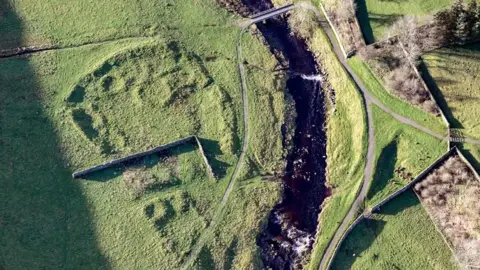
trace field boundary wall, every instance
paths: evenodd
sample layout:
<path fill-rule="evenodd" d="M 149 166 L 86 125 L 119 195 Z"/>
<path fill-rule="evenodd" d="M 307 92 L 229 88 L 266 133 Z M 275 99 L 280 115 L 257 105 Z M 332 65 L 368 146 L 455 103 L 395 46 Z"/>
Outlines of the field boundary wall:
<path fill-rule="evenodd" d="M 354 222 L 346 229 L 341 238 L 340 238 L 331 255 L 328 263 L 325 269 L 330 269 L 336 255 L 342 244 L 345 239 L 354 228 L 362 221 L 367 217 L 363 214 L 360 215 L 360 216 L 356 218 Z"/>
<path fill-rule="evenodd" d="M 73 173 L 72 176 L 73 179 L 81 178 L 93 173 L 113 167 L 132 160 L 145 157 L 150 155 L 164 151 L 179 145 L 190 143 L 195 143 L 197 144 L 203 160 L 207 168 L 208 172 L 211 177 L 215 178 L 213 170 L 209 163 L 199 139 L 197 136 L 190 136 L 185 138 L 177 140 L 167 144 L 159 146 L 149 150 L 129 155 L 125 157 L 120 158 L 109 161 L 102 164 L 91 167 L 84 170 L 78 171 Z"/>
<path fill-rule="evenodd" d="M 381 207 L 393 199 L 397 196 L 404 192 L 414 185 L 414 184 L 423 179 L 434 169 L 440 164 L 450 157 L 453 153 L 457 153 L 458 151 L 456 147 L 453 147 L 453 148 L 449 150 L 435 161 L 428 167 L 424 170 L 413 180 L 400 189 L 393 193 L 383 200 L 371 208 L 372 213 L 375 212 L 379 211 Z"/>

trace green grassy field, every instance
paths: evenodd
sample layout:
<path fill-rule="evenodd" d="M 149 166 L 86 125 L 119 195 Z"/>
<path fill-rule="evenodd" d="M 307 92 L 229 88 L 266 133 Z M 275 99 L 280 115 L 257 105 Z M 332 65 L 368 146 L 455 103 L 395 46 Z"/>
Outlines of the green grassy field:
<path fill-rule="evenodd" d="M 240 181 L 237 188 L 232 195 L 230 202 L 227 206 L 224 216 L 221 222 L 216 228 L 210 240 L 205 247 L 200 253 L 194 265 L 193 269 L 197 269 L 201 270 L 208 269 L 260 269 L 264 266 L 259 257 L 260 248 L 251 244 L 256 243 L 256 239 L 258 232 L 258 228 L 265 226 L 264 212 L 270 211 L 275 202 L 275 196 L 265 196 L 265 194 L 270 194 L 279 196 L 279 186 L 275 183 L 271 182 L 267 184 L 258 177 L 257 178 Z"/>
<path fill-rule="evenodd" d="M 389 93 L 387 89 L 384 88 L 380 80 L 376 76 L 360 58 L 356 56 L 349 59 L 348 61 L 355 73 L 360 77 L 368 91 L 384 105 L 396 113 L 413 120 L 418 123 L 440 134 L 446 134 L 446 127 L 441 118 L 428 113 Z"/>
<path fill-rule="evenodd" d="M 357 16 L 366 40 L 368 44 L 384 39 L 388 33 L 388 29 L 392 25 L 402 16 L 411 14 L 419 16 L 421 18 L 431 15 L 435 12 L 449 7 L 453 0 L 439 0 L 441 1 L 429 0 L 425 1 L 417 0 L 388 1 L 376 0 L 363 0 L 357 2 Z"/>
<path fill-rule="evenodd" d="M 64 269 L 69 267 L 95 269 L 110 268 L 123 269 L 146 268 L 168 269 L 179 268 L 198 236 L 209 224 L 226 187 L 240 148 L 243 130 L 240 83 L 237 71 L 235 44 L 239 29 L 232 24 L 237 19 L 216 5 L 214 1 L 189 2 L 165 1 L 161 3 L 118 1 L 114 3 L 84 1 L 76 3 L 49 0 L 45 1 L 16 1 L 9 4 L 1 0 L 0 48 L 7 50 L 16 46 L 72 45 L 114 39 L 118 40 L 0 60 L 0 149 L 0 188 L 4 192 L 0 202 L 0 267 L 8 269 Z M 248 154 L 249 164 L 243 178 L 277 170 L 283 155 L 280 127 L 285 115 L 282 87 L 283 73 L 278 72 L 273 75 L 250 78 L 248 84 L 253 90 L 248 97 L 257 102 L 251 108 L 250 128 L 252 140 Z M 274 202 L 279 198 L 279 183 L 264 182 L 257 180 L 240 184 L 233 198 L 242 198 L 246 203 L 232 205 L 225 218 L 222 230 L 237 233 L 235 241 L 241 249 L 232 249 L 230 253 L 220 252 L 222 245 L 233 242 L 226 233 L 215 236 L 205 252 L 214 254 L 219 268 L 226 261 L 243 261 L 246 268 L 258 262 L 258 250 L 252 236 L 258 232 Z M 123 169 L 113 169 L 92 175 L 85 180 L 72 180 L 71 172 L 118 157 L 157 146 L 194 134 L 199 136 L 218 179 L 209 178 L 197 149 L 191 146 L 176 147 L 164 155 L 143 160 L 139 175 L 146 179 L 154 179 L 155 185 L 142 195 L 133 196 L 122 176 Z M 267 75 L 277 62 L 261 42 L 247 34 L 243 41 L 248 62 L 264 68 Z M 250 214 L 251 219 L 244 219 L 244 213 Z M 251 254 L 252 259 L 244 259 L 245 254 Z"/>
<path fill-rule="evenodd" d="M 347 75 L 336 57 L 328 40 L 323 31 L 318 28 L 309 42 L 309 46 L 320 64 L 326 71 L 328 84 L 332 87 L 335 93 L 335 112 L 328 115 L 327 130 L 327 180 L 332 189 L 332 196 L 327 199 L 321 212 L 318 233 L 311 260 L 308 269 L 316 269 L 329 242 L 354 201 L 362 180 L 364 168 L 367 142 L 366 119 L 364 104 L 360 93 Z M 328 102 L 330 114 L 333 106 Z"/>
<path fill-rule="evenodd" d="M 369 192 L 367 196 L 368 206 L 373 206 L 389 195 L 405 185 L 447 151 L 447 142 L 439 140 L 409 126 L 399 122 L 376 106 L 373 105 L 372 110 L 374 118 L 374 127 L 376 136 L 375 153 L 375 164 L 374 173 Z M 396 168 L 405 168 L 404 173 L 395 172 Z"/>
<path fill-rule="evenodd" d="M 437 94 L 440 98 L 442 107 L 447 111 L 453 128 L 458 128 L 466 136 L 471 138 L 480 139 L 480 110 L 478 104 L 480 97 L 480 79 L 478 75 L 480 71 L 480 43 L 459 48 L 446 48 L 437 50 L 427 54 L 422 57 L 430 75 L 436 85 Z"/>
<path fill-rule="evenodd" d="M 384 206 L 379 214 L 374 214 L 371 219 L 367 219 L 358 224 L 348 236 L 340 248 L 333 262 L 332 269 L 457 269 L 452 260 L 451 252 L 440 235 L 437 231 L 428 215 L 412 191 L 407 191 Z"/>

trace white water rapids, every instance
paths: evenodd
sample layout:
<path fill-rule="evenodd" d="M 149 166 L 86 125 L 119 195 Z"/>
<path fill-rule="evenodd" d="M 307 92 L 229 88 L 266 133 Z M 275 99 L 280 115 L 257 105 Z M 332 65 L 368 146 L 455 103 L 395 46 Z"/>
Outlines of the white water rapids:
<path fill-rule="evenodd" d="M 305 80 L 307 80 L 323 82 L 323 76 L 319 74 L 314 75 L 310 75 L 300 74 L 301 78 Z"/>

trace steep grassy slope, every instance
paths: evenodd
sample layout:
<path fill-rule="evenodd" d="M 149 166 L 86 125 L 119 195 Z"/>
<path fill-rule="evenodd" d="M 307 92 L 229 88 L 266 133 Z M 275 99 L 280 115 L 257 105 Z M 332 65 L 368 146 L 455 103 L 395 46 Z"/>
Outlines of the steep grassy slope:
<path fill-rule="evenodd" d="M 0 267 L 8 269 L 48 268 L 61 269 L 72 267 L 96 269 L 107 268 L 125 269 L 146 268 L 167 269 L 178 268 L 205 227 L 210 223 L 217 204 L 223 195 L 239 151 L 243 132 L 240 83 L 237 71 L 235 44 L 239 29 L 233 24 L 236 19 L 216 5 L 215 1 L 188 2 L 166 1 L 155 3 L 146 1 L 100 2 L 83 1 L 76 3 L 50 0 L 46 1 L 2 1 L 0 48 L 7 50 L 19 45 L 70 45 L 121 38 L 120 40 L 0 60 L 0 127 L 0 160 L 1 216 L 7 217 L 0 222 Z M 283 155 L 280 127 L 285 113 L 282 88 L 283 72 L 274 76 L 253 77 L 249 83 L 250 87 L 263 90 L 250 93 L 257 104 L 251 108 L 250 131 L 254 135 L 249 155 L 252 164 L 244 175 L 250 177 L 280 168 Z M 245 222 L 236 241 L 244 249 L 227 254 L 239 261 L 245 252 L 258 259 L 256 244 L 251 238 L 259 229 L 272 205 L 279 198 L 278 184 L 256 181 L 248 184 L 248 189 L 256 191 L 242 193 L 242 198 L 252 204 L 234 204 L 222 230 L 238 229 L 238 215 L 248 211 L 254 214 L 255 222 Z M 200 137 L 218 179 L 209 178 L 197 149 L 192 146 L 177 147 L 162 155 L 149 157 L 135 165 L 105 171 L 77 181 L 70 179 L 73 171 L 194 134 Z M 252 53 L 249 62 L 266 67 L 275 67 L 276 61 L 263 44 L 248 34 L 244 36 L 244 45 Z M 138 182 L 154 179 L 155 185 L 142 194 L 133 196 L 125 180 L 125 172 L 134 170 Z M 122 38 L 136 35 L 152 35 L 148 37 Z M 275 97 L 275 107 L 270 106 L 270 97 Z M 272 142 L 266 148 L 259 142 Z"/>

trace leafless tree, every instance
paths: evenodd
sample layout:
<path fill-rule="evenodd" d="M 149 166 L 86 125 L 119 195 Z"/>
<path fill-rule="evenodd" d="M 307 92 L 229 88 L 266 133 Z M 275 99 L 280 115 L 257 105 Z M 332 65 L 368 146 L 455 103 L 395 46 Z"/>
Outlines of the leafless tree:
<path fill-rule="evenodd" d="M 416 62 L 421 54 L 421 50 L 418 36 L 417 32 L 418 26 L 418 22 L 417 18 L 413 15 L 407 15 L 402 17 L 391 26 L 388 33 L 389 37 L 397 36 L 399 41 L 402 43 L 406 50 L 409 58 L 412 63 Z"/>

